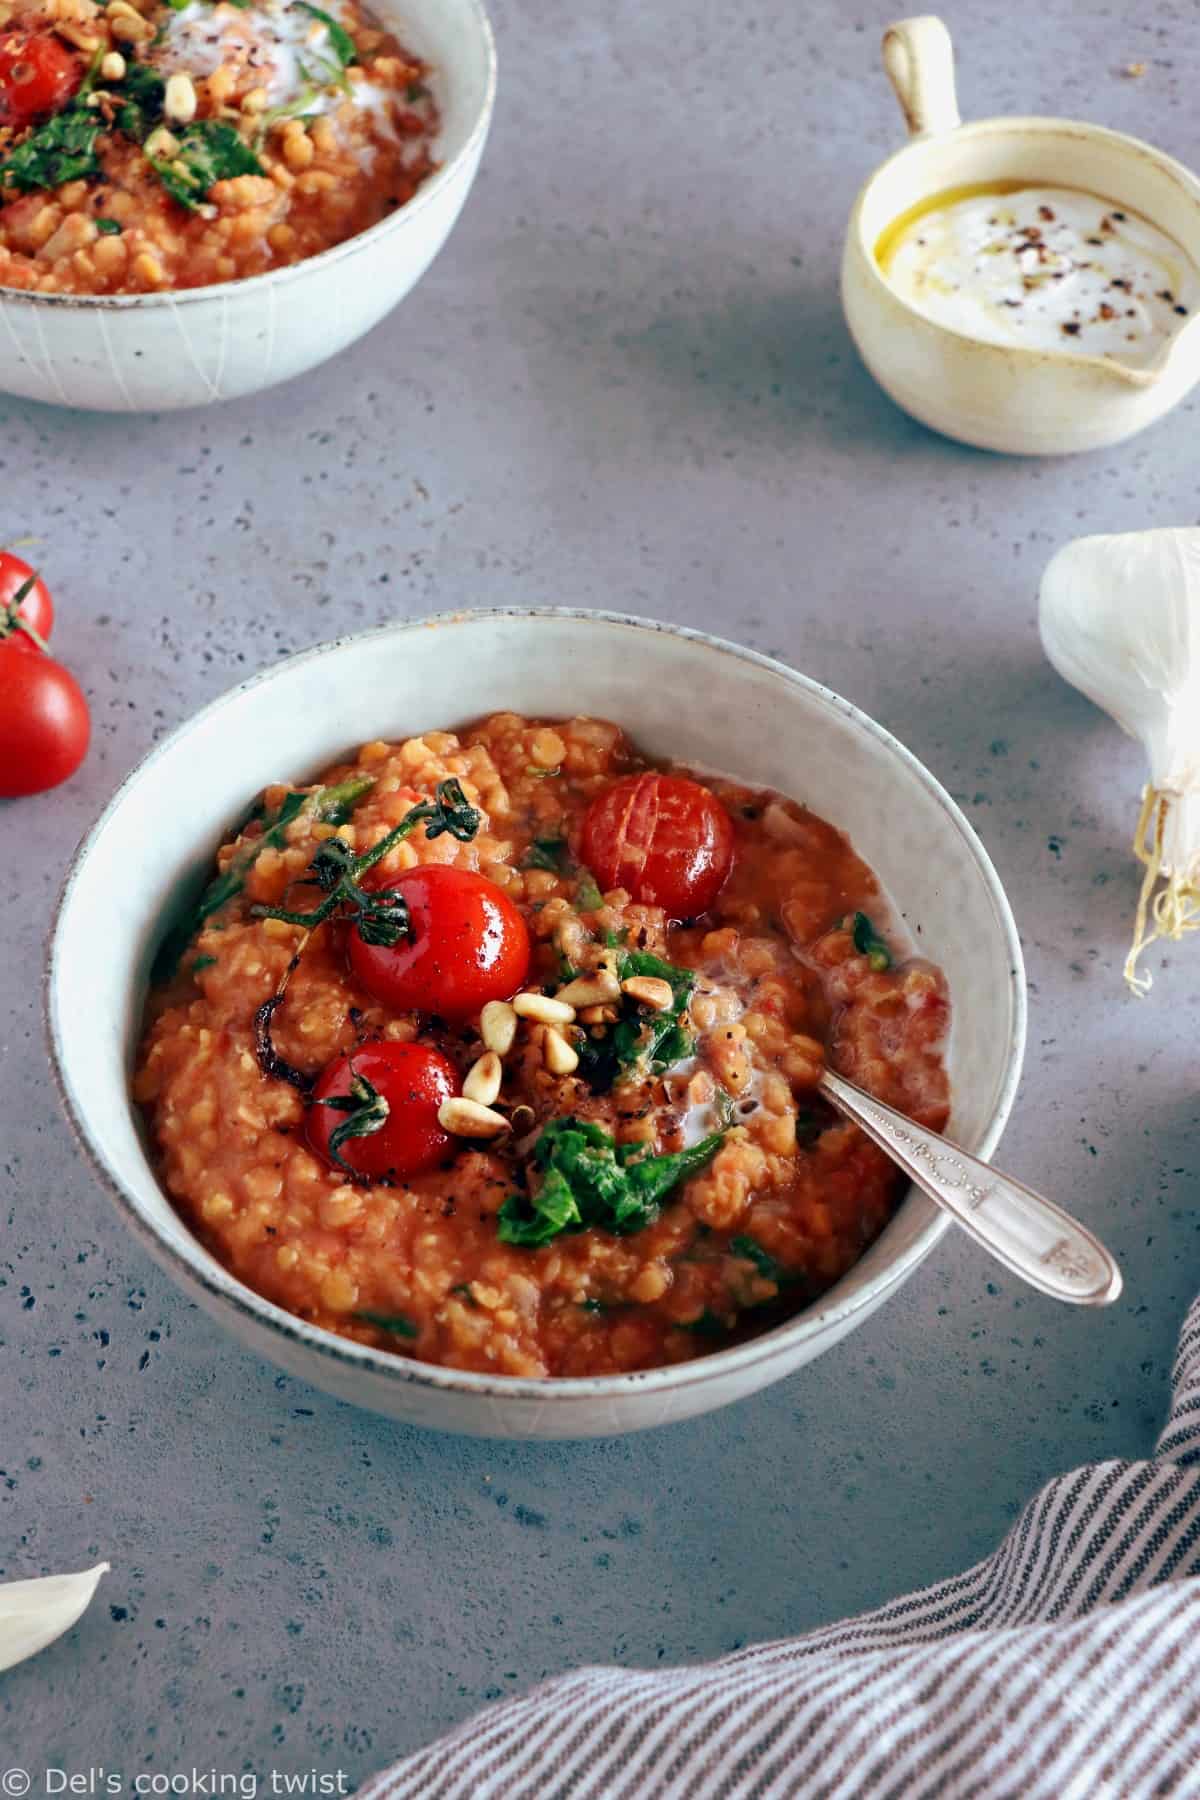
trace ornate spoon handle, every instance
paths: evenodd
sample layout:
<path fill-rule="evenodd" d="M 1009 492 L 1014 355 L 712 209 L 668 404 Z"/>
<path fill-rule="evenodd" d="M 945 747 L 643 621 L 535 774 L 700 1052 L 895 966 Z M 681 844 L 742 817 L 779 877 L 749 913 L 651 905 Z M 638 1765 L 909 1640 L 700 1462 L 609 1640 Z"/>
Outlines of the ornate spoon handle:
<path fill-rule="evenodd" d="M 1097 1306 L 1113 1303 L 1123 1290 L 1118 1264 L 1097 1238 L 1057 1205 L 884 1104 L 828 1069 L 821 1083 L 821 1092 L 837 1109 L 850 1118 L 936 1203 L 951 1214 L 963 1229 L 1013 1273 L 1047 1295 L 1066 1302 Z"/>

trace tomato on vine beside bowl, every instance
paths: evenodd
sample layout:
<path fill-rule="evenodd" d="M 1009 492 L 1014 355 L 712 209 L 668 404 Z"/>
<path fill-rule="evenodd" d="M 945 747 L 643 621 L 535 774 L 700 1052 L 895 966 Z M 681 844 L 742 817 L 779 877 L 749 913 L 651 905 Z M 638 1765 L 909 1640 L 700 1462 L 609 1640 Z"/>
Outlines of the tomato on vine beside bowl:
<path fill-rule="evenodd" d="M 90 715 L 86 699 L 75 677 L 49 653 L 49 640 L 55 619 L 51 595 L 35 569 L 8 549 L 0 552 L 0 798 L 14 798 L 43 792 L 66 781 L 84 761 L 90 738 Z"/>

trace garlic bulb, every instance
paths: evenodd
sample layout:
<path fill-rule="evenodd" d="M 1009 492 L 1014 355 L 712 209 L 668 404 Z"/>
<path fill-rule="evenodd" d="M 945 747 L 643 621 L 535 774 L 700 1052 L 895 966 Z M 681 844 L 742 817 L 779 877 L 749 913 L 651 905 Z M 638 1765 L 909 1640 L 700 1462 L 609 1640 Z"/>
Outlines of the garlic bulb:
<path fill-rule="evenodd" d="M 1052 559 L 1043 576 L 1040 593 L 1040 631 L 1046 654 L 1059 673 L 1107 712 L 1125 732 L 1143 742 L 1150 770 L 1133 847 L 1145 870 L 1124 977 L 1135 994 L 1144 995 L 1152 978 L 1137 971 L 1142 952 L 1159 937 L 1177 939 L 1200 924 L 1200 528 L 1179 528 L 1080 538 L 1066 545 Z"/>
<path fill-rule="evenodd" d="M 75 1624 L 90 1603 L 100 1579 L 111 1567 L 106 1561 L 88 1571 L 12 1582 L 0 1585 L 0 1671 L 10 1668 L 46 1647 Z"/>

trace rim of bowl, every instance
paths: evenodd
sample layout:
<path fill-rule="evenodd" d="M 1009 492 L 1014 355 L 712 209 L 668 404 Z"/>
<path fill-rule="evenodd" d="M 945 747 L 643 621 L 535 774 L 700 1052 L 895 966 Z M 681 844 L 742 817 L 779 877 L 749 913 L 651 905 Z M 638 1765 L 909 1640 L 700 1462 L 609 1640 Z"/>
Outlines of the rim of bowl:
<path fill-rule="evenodd" d="M 761 1336 L 690 1361 L 612 1375 L 576 1377 L 522 1377 L 455 1369 L 358 1344 L 300 1319 L 241 1283 L 214 1259 L 202 1265 L 203 1246 L 194 1239 L 195 1259 L 166 1240 L 142 1211 L 138 1201 L 95 1144 L 69 1084 L 62 1055 L 55 980 L 56 950 L 63 912 L 80 869 L 110 819 L 148 768 L 211 716 L 290 668 L 381 637 L 488 620 L 587 621 L 678 638 L 771 672 L 862 731 L 888 750 L 939 805 L 977 865 L 1007 947 L 1012 1021 L 1003 1078 L 995 1106 L 976 1153 L 987 1157 L 999 1140 L 1015 1100 L 1025 1049 L 1027 1010 L 1023 959 L 1015 921 L 1003 886 L 982 841 L 951 796 L 919 759 L 878 722 L 829 688 L 772 657 L 700 630 L 604 609 L 505 606 L 443 612 L 384 625 L 323 642 L 256 673 L 199 709 L 147 752 L 121 782 L 73 853 L 54 905 L 43 969 L 43 1016 L 53 1077 L 76 1140 L 133 1234 L 185 1288 L 195 1287 L 252 1322 L 355 1372 L 431 1389 L 506 1400 L 557 1404 L 587 1398 L 614 1398 L 704 1384 L 771 1359 L 794 1343 L 825 1334 L 901 1284 L 931 1252 L 952 1222 L 940 1209 L 908 1248 L 860 1294 L 836 1298 L 839 1281 L 823 1300 Z"/>
<path fill-rule="evenodd" d="M 870 273 L 873 284 L 920 324 L 980 350 L 1037 363 L 1079 367 L 1109 367 L 1113 359 L 1099 354 L 1056 350 L 1039 350 L 1021 344 L 997 344 L 940 321 L 921 311 L 891 285 L 880 270 L 873 243 L 867 242 L 863 220 L 866 201 L 877 181 L 902 160 L 932 144 L 993 133 L 1009 135 L 1027 132 L 1036 136 L 1062 132 L 1098 137 L 1151 162 L 1175 182 L 1200 215 L 1200 175 L 1176 158 L 1135 135 L 1087 121 L 1048 115 L 999 115 L 988 118 L 966 121 L 944 132 L 915 134 L 878 165 L 862 185 L 854 203 L 851 225 L 854 241 Z M 1164 365 L 1182 340 L 1200 320 L 1200 311 L 1196 311 L 1168 340 L 1156 361 L 1146 366 L 1149 373 Z M 1166 230 L 1151 219 L 1158 230 Z"/>
<path fill-rule="evenodd" d="M 484 92 L 478 113 L 467 137 L 449 160 L 443 163 L 408 202 L 386 218 L 347 239 L 298 262 L 256 274 L 204 286 L 144 294 L 91 295 L 36 292 L 0 284 L 0 302 L 70 310 L 101 310 L 121 312 L 185 306 L 250 288 L 280 287 L 300 278 L 309 269 L 352 258 L 426 208 L 454 178 L 490 126 L 497 88 L 498 58 L 493 27 L 482 0 L 467 0 L 483 45 L 486 65 Z"/>

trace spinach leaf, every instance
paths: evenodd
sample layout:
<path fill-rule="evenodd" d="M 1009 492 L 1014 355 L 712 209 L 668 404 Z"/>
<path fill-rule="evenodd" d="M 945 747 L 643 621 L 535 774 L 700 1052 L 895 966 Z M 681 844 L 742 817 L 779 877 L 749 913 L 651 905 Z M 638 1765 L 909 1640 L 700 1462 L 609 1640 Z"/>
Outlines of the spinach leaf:
<path fill-rule="evenodd" d="M 533 1149 L 533 1170 L 542 1177 L 532 1196 L 511 1195 L 498 1214 L 500 1241 L 528 1247 L 546 1244 L 563 1231 L 598 1227 L 621 1235 L 642 1229 L 656 1220 L 663 1200 L 676 1186 L 706 1166 L 724 1141 L 721 1133 L 714 1134 L 693 1147 L 678 1153 L 647 1155 L 642 1145 L 617 1145 L 609 1133 L 592 1123 L 565 1116 L 548 1122 Z"/>
<path fill-rule="evenodd" d="M 779 1262 L 753 1238 L 742 1234 L 731 1239 L 729 1247 L 734 1255 L 749 1261 L 764 1278 L 779 1284 L 784 1280 L 784 1272 Z"/>
<path fill-rule="evenodd" d="M 878 936 L 869 917 L 860 911 L 853 915 L 851 930 L 854 947 L 859 953 L 866 956 L 870 967 L 878 973 L 891 967 L 892 957 L 886 942 Z"/>
<path fill-rule="evenodd" d="M 521 868 L 546 870 L 564 879 L 576 878 L 576 890 L 573 904 L 576 912 L 591 912 L 603 905 L 603 896 L 590 870 L 573 860 L 566 840 L 561 838 L 536 838 L 521 860 Z"/>
<path fill-rule="evenodd" d="M 330 45 L 343 69 L 357 61 L 357 51 L 353 39 L 347 30 L 327 12 L 306 0 L 294 0 L 297 9 L 325 23 L 328 29 Z"/>
<path fill-rule="evenodd" d="M 138 143 L 143 143 L 153 128 L 161 121 L 166 82 L 156 70 L 141 62 L 129 60 L 120 87 L 121 104 L 115 116 L 116 127 L 124 134 Z"/>
<path fill-rule="evenodd" d="M 585 868 L 580 868 L 578 876 L 574 901 L 575 910 L 579 912 L 594 912 L 603 905 L 603 896 L 591 872 Z"/>
<path fill-rule="evenodd" d="M 571 872 L 572 865 L 566 840 L 559 838 L 534 839 L 521 861 L 521 868 L 543 870 L 565 877 Z"/>
<path fill-rule="evenodd" d="M 648 976 L 668 981 L 674 996 L 673 1006 L 660 1012 L 652 1012 L 626 997 L 618 1022 L 598 1038 L 588 1035 L 580 1049 L 580 1071 L 595 1093 L 608 1092 L 623 1072 L 645 1063 L 653 1073 L 661 1073 L 692 1053 L 694 1041 L 683 1021 L 695 982 L 694 971 L 667 962 L 649 952 L 625 950 L 617 958 L 617 973 L 621 982 L 636 976 Z"/>
<path fill-rule="evenodd" d="M 233 126 L 223 121 L 203 120 L 191 124 L 178 137 L 179 148 L 169 159 L 153 154 L 150 139 L 144 148 L 147 159 L 172 197 L 190 210 L 196 210 L 215 182 L 247 174 L 260 175 L 264 173 L 261 163 Z"/>
<path fill-rule="evenodd" d="M 119 221 L 111 218 L 99 217 L 94 220 L 98 231 L 101 235 L 119 235 L 122 231 L 122 226 Z"/>
<path fill-rule="evenodd" d="M 308 793 L 288 792 L 277 810 L 267 817 L 261 804 L 252 810 L 240 829 L 258 819 L 263 819 L 263 831 L 234 854 L 226 869 L 208 884 L 192 912 L 167 932 L 156 955 L 151 978 L 157 984 L 170 978 L 192 938 L 208 918 L 239 894 L 252 867 L 265 848 L 280 848 L 285 842 L 285 827 L 302 814 L 322 823 L 341 824 L 349 818 L 355 806 L 374 785 L 373 777 L 359 776 Z"/>
<path fill-rule="evenodd" d="M 419 1336 L 419 1328 L 403 1315 L 382 1314 L 364 1310 L 353 1315 L 358 1321 L 370 1324 L 377 1328 L 403 1337 L 412 1339 Z"/>
<path fill-rule="evenodd" d="M 99 114 L 89 109 L 70 107 L 49 120 L 18 145 L 0 165 L 0 184 L 26 191 L 42 188 L 53 189 L 66 182 L 98 175 L 100 170 L 94 149 L 102 127 Z"/>

